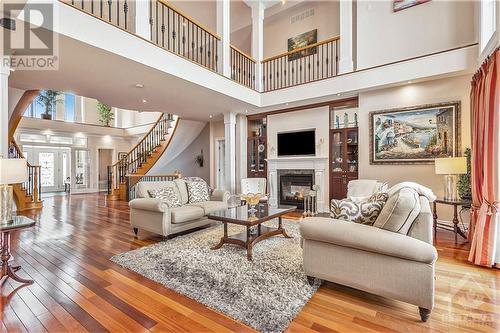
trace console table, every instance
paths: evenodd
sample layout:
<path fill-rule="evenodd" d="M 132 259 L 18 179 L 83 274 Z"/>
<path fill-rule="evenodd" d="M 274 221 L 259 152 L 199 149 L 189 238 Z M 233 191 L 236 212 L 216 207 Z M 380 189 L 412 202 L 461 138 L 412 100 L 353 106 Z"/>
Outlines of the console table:
<path fill-rule="evenodd" d="M 1 242 L 1 250 L 0 254 L 1 262 L 1 268 L 0 279 L 1 281 L 4 277 L 9 278 L 9 277 L 18 282 L 25 284 L 32 284 L 34 281 L 21 278 L 15 272 L 19 270 L 21 266 L 11 266 L 9 263 L 9 259 L 11 258 L 10 247 L 10 232 L 27 228 L 32 227 L 36 224 L 33 220 L 23 216 L 14 216 L 12 222 L 7 224 L 0 224 Z"/>
<path fill-rule="evenodd" d="M 466 232 L 460 228 L 459 224 L 458 213 L 458 206 L 460 206 L 464 209 L 470 209 L 472 202 L 469 200 L 449 200 L 438 198 L 433 203 L 433 209 L 434 231 L 434 238 L 436 238 L 436 233 L 438 225 L 437 218 L 438 220 L 437 209 L 437 204 L 449 205 L 453 206 L 453 228 L 455 239 L 455 245 L 458 241 L 458 234 L 465 239 L 467 239 Z"/>

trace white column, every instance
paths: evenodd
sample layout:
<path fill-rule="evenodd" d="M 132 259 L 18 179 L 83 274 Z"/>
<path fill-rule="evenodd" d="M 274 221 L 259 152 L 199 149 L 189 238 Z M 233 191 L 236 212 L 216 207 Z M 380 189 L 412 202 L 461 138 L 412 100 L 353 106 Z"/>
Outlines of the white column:
<path fill-rule="evenodd" d="M 257 61 L 256 68 L 256 87 L 257 91 L 261 91 L 263 75 L 261 63 L 263 59 L 264 35 L 264 31 L 263 27 L 265 6 L 261 0 L 256 2 L 252 2 L 252 57 Z"/>
<path fill-rule="evenodd" d="M 224 113 L 225 137 L 225 184 L 227 185 L 224 187 L 232 193 L 235 193 L 236 187 L 236 121 L 236 114 L 232 112 Z"/>
<path fill-rule="evenodd" d="M 238 114 L 236 118 L 236 185 L 236 193 L 241 193 L 240 180 L 247 177 L 247 139 L 248 135 L 247 130 L 247 117 L 243 114 Z"/>
<path fill-rule="evenodd" d="M 135 33 L 140 36 L 148 40 L 151 40 L 150 17 L 150 1 L 146 0 L 136 0 L 135 3 Z"/>
<path fill-rule="evenodd" d="M 66 103 L 65 99 L 65 95 L 64 93 L 60 95 L 59 94 L 58 99 L 61 102 L 56 103 L 55 108 L 53 115 L 53 119 L 58 120 L 65 121 L 65 103 Z"/>
<path fill-rule="evenodd" d="M 353 17 L 352 19 L 353 11 L 353 7 L 352 0 L 340 0 L 340 49 L 339 70 L 339 74 L 350 72 L 353 70 Z"/>
<path fill-rule="evenodd" d="M 8 62 L 9 57 L 5 57 L 1 56 L 0 59 L 1 62 L 0 67 L 0 155 L 6 158 L 8 157 L 8 124 L 9 120 L 8 99 L 8 78 L 10 74 L 10 68 Z"/>
<path fill-rule="evenodd" d="M 219 58 L 218 67 L 222 66 L 222 72 L 224 76 L 231 77 L 230 60 L 230 0 L 218 0 L 217 3 L 217 33 L 222 39 L 220 43 L 220 47 L 218 52 Z"/>

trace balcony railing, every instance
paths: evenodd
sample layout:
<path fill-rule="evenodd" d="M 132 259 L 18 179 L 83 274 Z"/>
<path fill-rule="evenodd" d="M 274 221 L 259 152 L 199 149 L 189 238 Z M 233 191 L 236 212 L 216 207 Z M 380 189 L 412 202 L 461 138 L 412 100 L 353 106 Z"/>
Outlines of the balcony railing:
<path fill-rule="evenodd" d="M 135 0 L 66 0 L 62 2 L 68 3 L 77 8 L 99 18 L 123 29 L 134 32 L 135 27 L 132 21 L 134 21 L 135 9 Z"/>
<path fill-rule="evenodd" d="M 188 16 L 178 10 L 164 0 L 147 0 L 149 11 L 147 21 L 136 17 L 136 2 L 132 0 L 59 0 L 125 30 L 135 34 L 137 23 L 144 22 L 144 29 L 149 22 L 149 41 L 158 46 L 218 73 L 223 72 L 219 65 L 219 52 L 221 52 L 221 38 Z M 230 47 L 230 71 L 231 79 L 251 89 L 256 89 L 257 66 L 261 66 L 262 76 L 262 83 L 261 92 L 266 92 L 329 78 L 338 75 L 339 52 L 340 38 L 337 36 L 305 47 L 265 59 L 259 64 L 251 57 L 233 46 Z"/>
<path fill-rule="evenodd" d="M 161 47 L 210 69 L 217 72 L 218 70 L 218 49 L 221 38 L 162 0 L 150 0 L 150 4 L 149 8 L 150 12 L 150 23 L 151 41 Z"/>
<path fill-rule="evenodd" d="M 338 75 L 339 37 L 335 37 L 308 46 L 268 58 L 262 61 L 263 81 L 263 91 L 265 92 L 285 88 L 332 77 Z"/>
<path fill-rule="evenodd" d="M 251 57 L 233 46 L 230 46 L 230 51 L 231 79 L 235 81 L 252 89 L 256 89 L 255 88 L 256 61 Z"/>

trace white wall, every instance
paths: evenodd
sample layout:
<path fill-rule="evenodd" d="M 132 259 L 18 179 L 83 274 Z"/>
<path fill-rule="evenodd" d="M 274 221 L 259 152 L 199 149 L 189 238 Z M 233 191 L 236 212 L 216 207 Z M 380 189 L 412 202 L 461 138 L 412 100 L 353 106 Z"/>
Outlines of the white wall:
<path fill-rule="evenodd" d="M 287 46 L 288 38 L 296 36 L 314 29 L 318 29 L 318 41 L 339 35 L 340 26 L 339 25 L 339 3 L 336 1 L 305 1 L 305 2 L 283 11 L 264 20 L 264 58 L 280 54 L 289 51 Z M 315 15 L 296 22 L 292 24 L 291 17 L 302 13 L 311 8 L 315 8 Z"/>
<path fill-rule="evenodd" d="M 359 178 L 376 179 L 389 182 L 390 186 L 403 181 L 414 181 L 430 188 L 441 198 L 444 194 L 444 177 L 434 173 L 434 164 L 418 165 L 370 165 L 369 156 L 369 112 L 386 109 L 452 101 L 461 101 L 461 122 L 462 152 L 466 147 L 470 147 L 470 105 L 469 94 L 471 77 L 467 75 L 458 77 L 405 85 L 400 87 L 384 89 L 361 93 L 359 97 L 359 156 L 360 163 L 359 168 Z M 450 210 L 442 206 L 440 218 L 450 219 Z"/>
<path fill-rule="evenodd" d="M 225 138 L 225 129 L 223 121 L 211 121 L 210 124 L 210 137 L 209 135 L 210 143 L 210 185 L 215 188 L 216 182 L 215 183 L 216 172 L 216 168 L 215 164 L 216 160 L 216 146 L 215 144 L 217 139 Z"/>
<path fill-rule="evenodd" d="M 89 136 L 87 142 L 87 147 L 90 151 L 90 165 L 91 163 L 90 172 L 90 188 L 84 192 L 97 192 L 98 190 L 99 165 L 98 160 L 98 149 L 112 149 L 113 151 L 112 161 L 115 163 L 117 159 L 118 152 L 128 152 L 131 148 L 134 142 L 130 139 L 125 138 L 121 137 L 103 136 Z M 72 179 L 74 179 L 74 175 L 72 175 Z"/>
<path fill-rule="evenodd" d="M 328 157 L 329 121 L 329 106 L 317 108 L 272 115 L 268 115 L 267 131 L 268 139 L 268 158 L 277 158 L 277 134 L 280 132 L 286 132 L 291 131 L 316 129 L 316 140 L 317 144 L 322 139 L 324 140 L 324 144 L 316 146 L 316 157 Z"/>
<path fill-rule="evenodd" d="M 476 1 L 455 1 L 435 0 L 394 13 L 392 7 L 393 1 L 385 0 L 383 1 L 357 1 L 357 69 L 374 66 L 412 57 L 440 51 L 478 41 L 475 21 L 476 13 Z"/>

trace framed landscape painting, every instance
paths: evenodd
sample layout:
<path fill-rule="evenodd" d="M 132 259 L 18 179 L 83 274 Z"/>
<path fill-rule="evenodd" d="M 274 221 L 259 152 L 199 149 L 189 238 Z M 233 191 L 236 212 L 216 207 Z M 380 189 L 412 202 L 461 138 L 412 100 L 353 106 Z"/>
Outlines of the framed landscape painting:
<path fill-rule="evenodd" d="M 408 164 L 431 163 L 437 158 L 460 155 L 460 101 L 444 103 L 370 112 L 369 116 L 370 128 L 370 164 Z"/>
<path fill-rule="evenodd" d="M 311 45 L 317 43 L 317 29 L 309 31 L 288 39 L 288 52 L 305 47 L 306 46 Z M 297 59 L 317 53 L 317 47 L 313 47 L 308 49 L 298 52 L 292 54 L 288 56 L 288 61 L 296 60 Z"/>
<path fill-rule="evenodd" d="M 418 5 L 431 1 L 429 0 L 394 0 L 393 3 L 393 11 L 395 12 L 399 11 Z"/>

